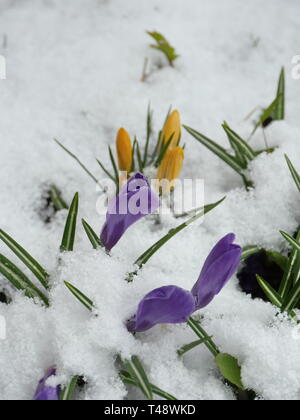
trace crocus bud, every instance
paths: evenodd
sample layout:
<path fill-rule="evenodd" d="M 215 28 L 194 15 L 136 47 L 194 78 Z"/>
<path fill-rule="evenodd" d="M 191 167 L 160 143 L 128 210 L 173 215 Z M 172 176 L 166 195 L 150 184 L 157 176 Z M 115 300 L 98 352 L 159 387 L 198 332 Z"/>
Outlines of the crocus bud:
<path fill-rule="evenodd" d="M 132 146 L 129 134 L 128 133 L 124 128 L 120 128 L 117 134 L 116 141 L 116 147 L 118 159 L 118 162 L 119 170 L 127 172 L 129 174 L 131 170 L 132 164 Z"/>
<path fill-rule="evenodd" d="M 164 144 L 166 144 L 170 139 L 172 136 L 171 144 L 170 142 L 169 148 L 171 149 L 177 146 L 179 143 L 181 136 L 181 125 L 180 114 L 178 110 L 173 110 L 175 111 L 171 112 L 167 119 L 165 123 L 161 134 L 161 138 Z"/>
<path fill-rule="evenodd" d="M 55 376 L 56 371 L 55 368 L 50 368 L 45 374 L 45 376 L 40 380 L 33 399 L 38 401 L 39 400 L 59 400 L 60 386 L 53 386 L 47 385 L 47 381 L 50 377 Z"/>
<path fill-rule="evenodd" d="M 173 149 L 167 150 L 163 159 L 158 169 L 157 176 L 158 181 L 167 180 L 169 185 L 165 185 L 160 182 L 160 187 L 162 188 L 163 192 L 167 192 L 174 189 L 174 185 L 176 180 L 179 176 L 182 169 L 184 157 L 184 150 L 178 146 Z"/>

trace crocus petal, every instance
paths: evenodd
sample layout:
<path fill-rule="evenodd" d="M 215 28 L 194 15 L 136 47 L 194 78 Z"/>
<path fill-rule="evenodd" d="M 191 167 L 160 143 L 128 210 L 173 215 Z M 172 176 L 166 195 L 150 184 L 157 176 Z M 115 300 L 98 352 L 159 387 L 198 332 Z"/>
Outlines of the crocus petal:
<path fill-rule="evenodd" d="M 59 398 L 60 387 L 58 386 L 54 387 L 46 385 L 46 382 L 49 377 L 54 376 L 56 372 L 54 368 L 50 368 L 46 373 L 44 377 L 40 380 L 33 399 L 37 401 L 40 400 L 58 400 Z"/>
<path fill-rule="evenodd" d="M 140 302 L 136 313 L 132 319 L 127 324 L 128 331 L 144 331 L 149 329 L 158 324 L 173 324 L 186 322 L 188 318 L 195 310 L 195 301 L 193 296 L 190 292 L 176 286 L 165 286 L 154 290 L 147 294 Z"/>
<path fill-rule="evenodd" d="M 197 281 L 192 290 L 192 294 L 194 295 L 196 302 L 196 310 L 206 306 L 211 302 L 215 295 L 217 295 L 236 271 L 240 261 L 242 250 L 240 246 L 233 244 L 235 238 L 235 234 L 229 234 L 219 241 L 208 256 Z"/>
<path fill-rule="evenodd" d="M 147 179 L 144 175 L 138 173 L 131 177 L 128 181 L 117 197 L 116 197 L 109 203 L 106 217 L 106 221 L 101 232 L 100 239 L 108 251 L 112 249 L 120 239 L 127 229 L 141 218 L 156 211 L 159 206 L 159 197 L 153 192 Z"/>

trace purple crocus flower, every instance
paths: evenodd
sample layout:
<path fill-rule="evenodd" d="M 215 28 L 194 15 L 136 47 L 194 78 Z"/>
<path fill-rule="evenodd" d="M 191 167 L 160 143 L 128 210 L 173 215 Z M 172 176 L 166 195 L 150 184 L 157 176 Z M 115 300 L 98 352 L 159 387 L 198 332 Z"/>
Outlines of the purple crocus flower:
<path fill-rule="evenodd" d="M 46 385 L 47 380 L 52 376 L 55 376 L 56 372 L 55 368 L 50 368 L 46 373 L 44 377 L 40 380 L 33 399 L 37 401 L 40 400 L 44 401 L 51 400 L 59 400 L 59 398 L 60 386 L 53 387 L 51 386 Z"/>
<path fill-rule="evenodd" d="M 120 192 L 118 196 L 111 200 L 108 206 L 106 220 L 101 233 L 100 238 L 106 249 L 109 251 L 113 248 L 120 239 L 126 230 L 133 224 L 143 217 L 156 211 L 159 206 L 159 197 L 152 190 L 146 177 L 140 173 L 138 173 L 131 177 Z"/>
<path fill-rule="evenodd" d="M 154 290 L 146 295 L 139 304 L 136 314 L 127 322 L 127 329 L 132 332 L 144 331 L 149 329 L 158 324 L 173 324 L 186 322 L 193 312 L 208 305 L 211 301 L 221 290 L 236 271 L 239 264 L 242 251 L 241 247 L 233 243 L 235 239 L 235 234 L 228 234 L 217 243 L 210 253 L 205 262 L 198 279 L 191 291 L 187 291 L 176 286 L 165 286 Z"/>

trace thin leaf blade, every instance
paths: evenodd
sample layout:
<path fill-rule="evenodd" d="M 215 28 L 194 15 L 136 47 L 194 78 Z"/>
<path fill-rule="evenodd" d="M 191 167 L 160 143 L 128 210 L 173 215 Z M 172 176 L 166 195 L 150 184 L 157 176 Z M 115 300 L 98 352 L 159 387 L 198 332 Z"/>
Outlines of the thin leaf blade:
<path fill-rule="evenodd" d="M 79 195 L 76 193 L 71 204 L 67 218 L 63 235 L 62 242 L 60 247 L 61 251 L 73 251 L 74 246 L 76 229 L 78 210 Z"/>

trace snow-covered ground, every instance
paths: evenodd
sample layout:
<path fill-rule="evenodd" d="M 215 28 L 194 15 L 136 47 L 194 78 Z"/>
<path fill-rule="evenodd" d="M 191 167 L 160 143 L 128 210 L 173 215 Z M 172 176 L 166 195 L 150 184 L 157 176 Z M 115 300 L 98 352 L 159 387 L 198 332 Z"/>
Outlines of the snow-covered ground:
<path fill-rule="evenodd" d="M 158 326 L 133 338 L 124 325 L 143 295 L 156 287 L 173 284 L 190 289 L 197 278 L 207 253 L 220 237 L 234 231 L 240 245 L 255 244 L 279 250 L 286 248 L 280 229 L 293 234 L 300 222 L 300 199 L 282 154 L 287 153 L 299 170 L 300 136 L 300 80 L 292 79 L 292 57 L 299 54 L 300 0 L 126 0 L 0 0 L 0 45 L 0 54 L 6 57 L 7 79 L 0 81 L 1 207 L 0 212 L 1 226 L 52 273 L 51 309 L 44 309 L 18 292 L 12 291 L 12 305 L 0 304 L 0 313 L 7 321 L 7 338 L 0 341 L 0 399 L 32 399 L 37 382 L 47 368 L 56 364 L 58 371 L 58 381 L 63 382 L 75 374 L 85 375 L 89 383 L 81 397 L 87 399 L 123 399 L 128 391 L 119 379 L 114 359 L 119 352 L 125 357 L 136 354 L 142 359 L 151 382 L 181 399 L 233 399 L 232 391 L 223 384 L 210 354 L 202 345 L 179 359 L 176 353 L 177 348 L 196 339 L 186 325 Z M 209 203 L 227 195 L 225 202 L 206 216 L 203 224 L 193 226 L 179 234 L 153 257 L 131 285 L 123 280 L 138 256 L 179 221 L 168 216 L 159 229 L 154 230 L 151 218 L 145 218 L 131 228 L 113 250 L 111 258 L 102 252 L 92 251 L 83 229 L 78 225 L 75 252 L 64 255 L 58 267 L 59 246 L 67 212 L 61 210 L 48 225 L 41 219 L 42 196 L 46 185 L 53 183 L 62 190 L 65 200 L 69 203 L 77 190 L 80 196 L 79 216 L 84 218 L 99 232 L 105 219 L 95 211 L 98 194 L 94 183 L 52 140 L 56 137 L 79 155 L 93 173 L 103 177 L 94 157 L 108 164 L 107 144 L 113 145 L 117 129 L 122 126 L 140 139 L 144 138 L 147 106 L 150 100 L 155 112 L 154 125 L 156 132 L 160 129 L 170 103 L 180 110 L 183 122 L 225 145 L 228 141 L 220 125 L 225 120 L 246 139 L 253 128 L 253 121 L 243 119 L 256 105 L 267 106 L 273 100 L 281 65 L 286 68 L 286 119 L 271 125 L 265 132 L 270 146 L 280 146 L 273 154 L 262 154 L 251 165 L 251 176 L 255 183 L 254 191 L 246 192 L 239 177 L 220 160 L 183 131 L 183 140 L 186 144 L 185 164 L 182 176 L 186 178 L 203 178 L 205 182 L 205 202 Z M 253 300 L 240 291 L 237 281 L 234 277 L 221 294 L 204 311 L 204 325 L 222 350 L 237 357 L 241 365 L 244 384 L 265 399 L 300 399 L 300 340 L 291 321 L 275 318 L 276 308 L 260 300 Z M 160 53 L 149 48 L 150 39 L 144 31 L 154 29 L 162 32 L 176 48 L 180 56 L 173 69 L 165 64 L 160 70 L 155 67 L 164 60 Z M 67 280 L 85 292 L 97 304 L 99 315 L 96 319 L 75 300 L 62 283 Z M 149 57 L 151 74 L 145 83 L 140 82 L 145 57 Z M 263 132 L 258 130 L 251 143 L 258 148 L 264 148 Z M 1 252 L 20 265 L 17 258 L 1 243 Z M 129 398 L 142 398 L 142 394 L 130 391 Z M 0 275 L 1 285 L 6 283 Z"/>

